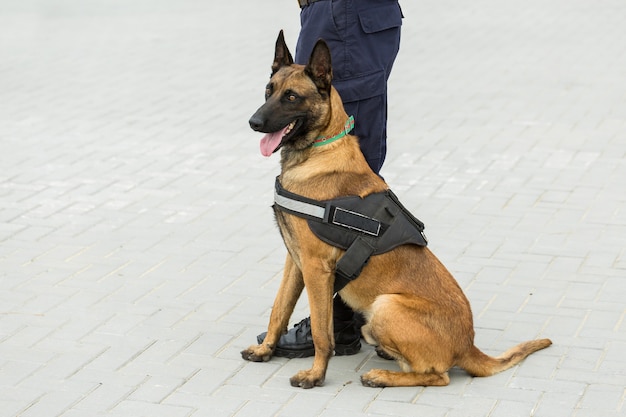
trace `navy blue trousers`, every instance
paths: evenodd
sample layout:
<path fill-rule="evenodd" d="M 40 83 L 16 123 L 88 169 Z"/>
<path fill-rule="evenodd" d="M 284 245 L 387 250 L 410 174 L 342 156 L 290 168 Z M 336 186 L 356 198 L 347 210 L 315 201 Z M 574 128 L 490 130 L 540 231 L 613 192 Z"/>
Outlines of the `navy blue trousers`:
<path fill-rule="evenodd" d="M 369 165 L 375 173 L 379 173 L 386 155 L 387 128 L 387 81 L 399 49 L 402 14 L 398 0 L 320 0 L 301 9 L 301 29 L 296 48 L 295 61 L 300 64 L 306 64 L 313 48 L 318 39 L 324 39 L 330 48 L 333 68 L 333 85 L 338 90 L 348 114 L 355 116 L 355 125 L 354 134 L 359 137 L 361 149 Z"/>

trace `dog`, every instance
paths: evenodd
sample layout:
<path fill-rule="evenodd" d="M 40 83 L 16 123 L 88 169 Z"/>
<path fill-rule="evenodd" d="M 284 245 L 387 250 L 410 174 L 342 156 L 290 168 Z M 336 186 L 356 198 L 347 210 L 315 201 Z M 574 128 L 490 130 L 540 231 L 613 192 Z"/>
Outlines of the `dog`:
<path fill-rule="evenodd" d="M 473 319 L 469 302 L 453 276 L 425 245 L 402 244 L 386 252 L 369 257 L 356 278 L 349 281 L 337 293 L 351 308 L 365 316 L 366 324 L 361 328 L 364 339 L 382 354 L 398 361 L 400 371 L 372 369 L 361 376 L 362 385 L 373 387 L 414 386 L 446 386 L 449 382 L 448 370 L 456 365 L 473 376 L 489 376 L 514 366 L 535 351 L 548 347 L 552 343 L 548 338 L 524 342 L 495 357 L 486 355 L 474 345 Z M 347 133 L 349 120 L 339 95 L 332 85 L 331 53 L 323 39 L 317 42 L 306 65 L 295 65 L 281 30 L 276 43 L 271 79 L 265 88 L 265 102 L 248 121 L 252 129 L 265 134 L 260 143 L 261 153 L 267 157 L 280 150 L 281 171 L 277 181 L 283 189 L 310 202 L 325 201 L 347 196 L 365 199 L 371 195 L 388 192 L 389 188 L 385 181 L 370 169 L 360 150 L 357 137 Z M 329 361 L 334 352 L 332 299 L 335 291 L 336 270 L 346 250 L 328 243 L 313 232 L 306 218 L 274 204 L 275 218 L 288 252 L 281 283 L 273 305 L 266 337 L 262 344 L 251 346 L 241 352 L 243 359 L 257 362 L 269 360 L 280 337 L 286 330 L 297 300 L 305 288 L 308 296 L 315 353 L 312 368 L 297 372 L 290 380 L 291 386 L 306 388 L 323 385 Z"/>

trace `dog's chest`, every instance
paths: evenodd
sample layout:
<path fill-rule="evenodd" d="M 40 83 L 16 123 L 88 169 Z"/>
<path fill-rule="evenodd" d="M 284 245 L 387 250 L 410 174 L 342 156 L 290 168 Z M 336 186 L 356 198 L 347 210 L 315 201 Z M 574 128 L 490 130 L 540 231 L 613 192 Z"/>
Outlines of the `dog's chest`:
<path fill-rule="evenodd" d="M 298 244 L 297 227 L 293 221 L 297 221 L 294 217 L 274 207 L 275 218 L 285 245 L 288 251 L 298 266 L 300 263 L 299 258 L 300 248 Z"/>

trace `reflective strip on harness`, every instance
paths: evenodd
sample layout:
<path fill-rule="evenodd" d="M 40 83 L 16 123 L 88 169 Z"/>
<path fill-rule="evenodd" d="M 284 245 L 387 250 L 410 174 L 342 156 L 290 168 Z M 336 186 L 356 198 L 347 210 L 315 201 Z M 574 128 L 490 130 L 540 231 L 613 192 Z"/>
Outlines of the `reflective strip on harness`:
<path fill-rule="evenodd" d="M 326 207 L 322 207 L 318 205 L 308 203 L 300 200 L 296 200 L 283 196 L 275 188 L 274 198 L 274 202 L 281 207 L 290 211 L 304 214 L 321 219 L 324 219 L 325 215 Z"/>
<path fill-rule="evenodd" d="M 381 222 L 377 220 L 357 212 L 334 206 L 329 203 L 324 203 L 313 200 L 309 200 L 289 192 L 276 186 L 274 196 L 274 200 L 275 204 L 284 210 L 299 215 L 305 215 L 329 223 L 349 229 L 353 231 L 365 233 L 372 236 L 379 236 L 381 229 Z"/>

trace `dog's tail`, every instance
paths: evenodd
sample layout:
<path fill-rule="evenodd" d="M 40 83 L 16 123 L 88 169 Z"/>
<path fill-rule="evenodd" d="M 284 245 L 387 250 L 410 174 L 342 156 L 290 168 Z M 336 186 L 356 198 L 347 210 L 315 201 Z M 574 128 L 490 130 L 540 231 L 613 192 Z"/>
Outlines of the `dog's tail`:
<path fill-rule="evenodd" d="M 539 350 L 546 348 L 552 344 L 551 339 L 539 339 L 525 342 L 524 342 L 508 350 L 498 357 L 492 357 L 487 355 L 474 346 L 462 357 L 458 360 L 457 365 L 465 370 L 471 375 L 481 377 L 490 376 L 505 370 L 517 364 L 529 355 Z"/>

